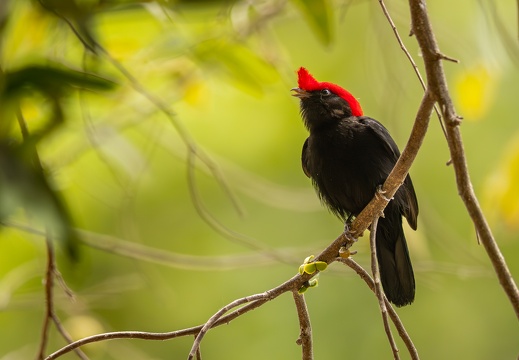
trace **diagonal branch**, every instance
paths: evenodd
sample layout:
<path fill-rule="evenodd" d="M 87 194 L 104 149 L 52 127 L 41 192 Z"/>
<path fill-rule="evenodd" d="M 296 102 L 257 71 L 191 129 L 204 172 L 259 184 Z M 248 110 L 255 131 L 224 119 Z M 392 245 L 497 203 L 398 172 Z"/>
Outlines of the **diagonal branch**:
<path fill-rule="evenodd" d="M 492 232 L 480 207 L 471 182 L 464 150 L 460 127 L 461 119 L 456 113 L 451 99 L 441 61 L 445 58 L 441 53 L 433 33 L 425 2 L 421 0 L 409 0 L 412 20 L 412 28 L 422 51 L 428 82 L 428 88 L 433 98 L 439 105 L 442 112 L 447 132 L 447 140 L 455 173 L 458 192 L 474 224 L 479 238 L 487 253 L 502 287 L 510 301 L 518 319 L 519 319 L 519 291 L 502 254 L 493 236 Z"/>
<path fill-rule="evenodd" d="M 417 113 L 410 137 L 401 155 L 381 189 L 387 198 L 392 198 L 400 186 L 404 181 L 415 158 L 421 146 L 427 130 L 434 103 L 428 91 L 426 91 L 423 98 Z M 354 237 L 358 236 L 364 232 L 375 218 L 381 213 L 387 204 L 386 200 L 380 196 L 375 196 L 371 201 L 356 218 L 351 227 L 350 231 Z"/>
<path fill-rule="evenodd" d="M 394 359 L 399 360 L 399 351 L 396 344 L 389 325 L 387 308 L 385 302 L 385 298 L 380 279 L 380 275 L 377 258 L 376 243 L 376 236 L 378 221 L 379 217 L 376 217 L 371 224 L 370 235 L 371 263 L 372 272 L 374 281 L 374 292 L 377 297 L 385 331 L 392 350 Z"/>
<path fill-rule="evenodd" d="M 412 360 L 419 360 L 419 356 L 417 350 L 405 328 L 398 315 L 384 295 L 384 300 L 387 311 L 400 336 L 407 348 Z M 337 260 L 348 266 L 352 269 L 363 279 L 370 289 L 374 292 L 376 291 L 375 287 L 375 283 L 366 270 L 365 270 L 356 262 L 350 257 L 348 258 L 340 258 Z"/>

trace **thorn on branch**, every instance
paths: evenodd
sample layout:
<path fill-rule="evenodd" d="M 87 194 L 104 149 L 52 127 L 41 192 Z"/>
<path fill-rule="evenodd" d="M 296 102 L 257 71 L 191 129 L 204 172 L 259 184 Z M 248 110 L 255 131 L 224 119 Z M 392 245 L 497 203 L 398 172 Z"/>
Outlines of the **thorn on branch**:
<path fill-rule="evenodd" d="M 456 115 L 452 117 L 451 117 L 448 122 L 449 126 L 453 127 L 457 127 L 457 126 L 461 125 L 463 118 L 462 116 Z"/>
<path fill-rule="evenodd" d="M 449 61 L 455 63 L 460 63 L 460 61 L 459 60 L 448 56 L 442 53 L 438 52 L 439 53 L 436 53 L 438 59 L 440 60 L 444 60 Z"/>

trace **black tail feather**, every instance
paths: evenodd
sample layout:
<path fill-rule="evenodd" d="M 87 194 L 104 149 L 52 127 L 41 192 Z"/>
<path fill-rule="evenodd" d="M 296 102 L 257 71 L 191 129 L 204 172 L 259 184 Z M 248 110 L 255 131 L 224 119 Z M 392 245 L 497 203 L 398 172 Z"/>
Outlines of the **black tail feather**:
<path fill-rule="evenodd" d="M 381 280 L 384 291 L 389 301 L 399 307 L 410 304 L 414 301 L 415 293 L 415 282 L 413 270 L 402 226 L 402 217 L 397 207 L 388 206 L 385 211 L 385 217 L 379 219 L 377 227 L 376 248 Z"/>

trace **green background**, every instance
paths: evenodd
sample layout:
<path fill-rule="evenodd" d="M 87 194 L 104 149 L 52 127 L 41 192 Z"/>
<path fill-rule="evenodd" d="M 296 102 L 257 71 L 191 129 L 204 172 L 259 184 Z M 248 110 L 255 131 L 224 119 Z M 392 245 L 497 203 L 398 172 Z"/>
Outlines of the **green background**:
<path fill-rule="evenodd" d="M 300 165 L 300 151 L 307 134 L 300 119 L 298 100 L 290 96 L 299 66 L 305 66 L 318 80 L 338 83 L 357 96 L 366 114 L 383 122 L 403 149 L 424 91 L 376 1 L 294 1 L 199 1 L 165 2 L 103 1 L 45 2 L 99 42 L 147 90 L 174 111 L 170 119 L 139 92 L 104 55 L 88 54 L 67 25 L 34 1 L 10 1 L 2 11 L 8 20 L 1 31 L 1 69 L 8 73 L 32 64 L 55 64 L 100 75 L 116 84 L 112 90 L 82 91 L 72 88 L 60 98 L 66 121 L 37 144 L 53 190 L 61 194 L 77 227 L 84 230 L 78 263 L 71 261 L 57 243 L 58 268 L 75 297 L 71 300 L 58 283 L 54 289 L 57 313 L 74 339 L 97 333 L 123 330 L 172 331 L 204 323 L 217 310 L 232 300 L 271 289 L 294 275 L 305 256 L 317 253 L 339 235 L 344 226 L 322 207 Z M 420 205 L 418 232 L 405 228 L 417 280 L 417 295 L 413 305 L 397 310 L 422 359 L 515 359 L 519 353 L 518 323 L 458 195 L 446 141 L 436 116 L 411 171 Z M 442 52 L 461 61 L 443 64 L 457 111 L 464 119 L 461 126 L 474 188 L 514 276 L 519 275 L 519 190 L 519 131 L 516 112 L 519 87 L 516 7 L 511 1 L 494 4 L 490 1 L 430 1 L 429 12 Z M 35 357 L 40 339 L 45 300 L 42 282 L 46 266 L 45 238 L 19 230 L 15 224 L 43 230 L 42 220 L 20 209 L 9 215 L 0 234 L 0 360 L 27 359 Z M 334 264 L 319 276 L 319 287 L 305 293 L 312 322 L 315 359 L 369 359 L 392 358 L 376 300 L 362 280 L 342 264 Z M 291 294 L 285 294 L 262 307 L 208 333 L 202 344 L 203 359 L 300 359 L 298 319 Z M 165 341 L 116 340 L 89 345 L 84 351 L 93 359 L 185 359 L 193 342 L 192 336 Z M 39 92 L 30 89 L 15 98 L 21 109 L 31 132 L 43 127 L 51 110 L 46 92 L 50 87 Z M 389 10 L 411 55 L 424 74 L 416 38 L 408 37 L 410 20 L 406 2 L 388 2 Z M 198 158 L 194 178 L 188 179 L 186 147 L 174 124 L 182 128 L 222 175 L 222 181 Z M 144 249 L 127 247 L 133 243 L 170 253 L 193 256 L 186 261 L 148 259 Z M 366 235 L 354 247 L 357 262 L 369 269 L 369 247 Z M 20 139 L 13 114 L 4 110 L 2 122 L 12 122 L 1 138 Z M 65 344 L 53 328 L 47 354 Z M 397 338 L 402 358 L 408 358 L 404 344 Z M 118 241 L 111 251 L 95 248 Z"/>

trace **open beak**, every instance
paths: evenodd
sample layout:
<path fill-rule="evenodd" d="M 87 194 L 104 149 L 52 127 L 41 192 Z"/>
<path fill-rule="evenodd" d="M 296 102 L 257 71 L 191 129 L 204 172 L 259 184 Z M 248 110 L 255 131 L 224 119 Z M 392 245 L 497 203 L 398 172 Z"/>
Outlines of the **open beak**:
<path fill-rule="evenodd" d="M 293 96 L 297 97 L 301 99 L 310 97 L 310 93 L 300 88 L 292 88 L 291 91 L 293 91 L 292 96 Z"/>

